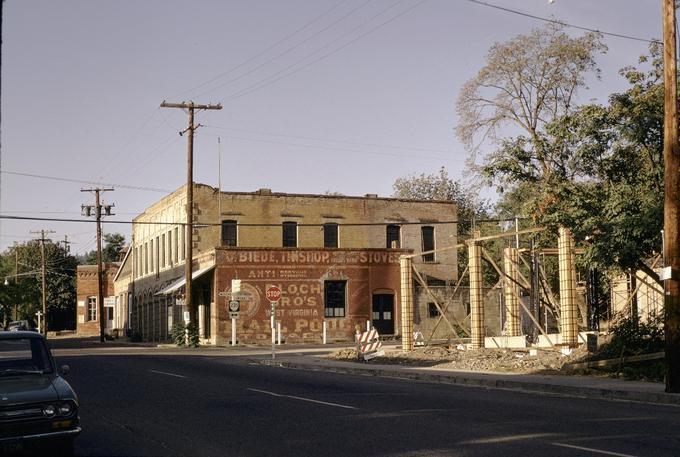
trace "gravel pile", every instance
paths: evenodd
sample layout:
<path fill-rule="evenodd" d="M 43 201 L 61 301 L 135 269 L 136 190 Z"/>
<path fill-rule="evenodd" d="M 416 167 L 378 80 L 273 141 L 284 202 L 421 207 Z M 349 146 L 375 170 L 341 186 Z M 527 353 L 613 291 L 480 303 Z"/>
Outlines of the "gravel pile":
<path fill-rule="evenodd" d="M 567 364 L 583 360 L 588 353 L 582 349 L 573 349 L 570 355 L 565 355 L 557 348 L 541 348 L 531 352 L 527 349 L 496 349 L 468 350 L 461 346 L 433 346 L 422 348 L 417 348 L 409 353 L 398 351 L 387 351 L 385 356 L 373 359 L 368 363 L 379 364 L 397 364 L 418 367 L 437 367 L 468 371 L 508 372 L 524 373 L 550 373 L 559 372 Z M 337 360 L 357 361 L 356 349 L 345 349 L 331 354 L 327 357 Z"/>

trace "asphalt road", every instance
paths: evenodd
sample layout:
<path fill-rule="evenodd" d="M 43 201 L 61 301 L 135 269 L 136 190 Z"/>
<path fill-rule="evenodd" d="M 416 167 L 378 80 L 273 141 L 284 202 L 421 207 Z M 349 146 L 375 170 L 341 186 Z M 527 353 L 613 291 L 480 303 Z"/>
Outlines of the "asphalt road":
<path fill-rule="evenodd" d="M 76 442 L 77 456 L 487 456 L 680 456 L 680 407 L 574 398 L 488 389 L 422 383 L 365 376 L 340 375 L 261 366 L 246 357 L 198 355 L 145 355 L 139 351 L 122 355 L 61 356 L 57 362 L 70 364 L 68 379 L 80 397 L 83 432 Z"/>

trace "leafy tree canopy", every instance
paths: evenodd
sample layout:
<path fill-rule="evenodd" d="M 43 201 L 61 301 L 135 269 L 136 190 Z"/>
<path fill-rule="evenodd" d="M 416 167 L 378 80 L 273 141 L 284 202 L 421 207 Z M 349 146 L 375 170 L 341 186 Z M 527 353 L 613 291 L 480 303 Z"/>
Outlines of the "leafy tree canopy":
<path fill-rule="evenodd" d="M 649 56 L 641 58 L 641 65 L 651 67 L 644 70 L 631 67 L 624 68 L 621 73 L 630 84 L 629 90 L 611 95 L 607 105 L 590 104 L 581 106 L 549 123 L 532 140 L 522 135 L 503 141 L 498 150 L 496 162 L 488 162 L 482 169 L 483 174 L 503 192 L 506 206 L 522 210 L 538 223 L 552 226 L 563 225 L 570 228 L 575 235 L 587 247 L 585 259 L 593 267 L 642 268 L 655 277 L 644 261 L 661 250 L 660 232 L 663 226 L 663 88 L 659 46 L 653 45 Z M 536 144 L 552 158 L 550 175 L 545 175 L 535 157 Z"/>
<path fill-rule="evenodd" d="M 102 262 L 115 262 L 120 260 L 120 254 L 125 245 L 125 236 L 119 233 L 103 234 L 104 245 L 102 248 Z M 79 259 L 81 264 L 93 264 L 97 263 L 97 254 L 96 249 L 92 251 L 88 252 Z"/>
<path fill-rule="evenodd" d="M 479 200 L 472 189 L 464 187 L 461 183 L 450 178 L 445 167 L 441 167 L 438 174 L 427 174 L 414 175 L 398 178 L 393 185 L 394 192 L 392 196 L 398 198 L 421 200 L 452 201 L 457 203 L 458 207 L 459 234 L 470 232 L 474 219 L 487 217 L 490 206 L 488 200 Z"/>
<path fill-rule="evenodd" d="M 0 274 L 7 278 L 7 285 L 0 286 L 0 311 L 5 319 L 9 320 L 14 318 L 25 319 L 36 322 L 35 313 L 42 309 L 41 258 L 41 247 L 38 241 L 30 241 L 22 244 L 16 244 L 0 255 Z M 76 258 L 72 256 L 60 245 L 46 242 L 45 247 L 46 281 L 46 298 L 48 314 L 48 328 L 52 329 L 54 324 L 64 327 L 65 322 L 56 322 L 53 316 L 63 316 L 68 315 L 75 319 L 76 288 L 75 282 L 76 268 L 78 263 Z"/>

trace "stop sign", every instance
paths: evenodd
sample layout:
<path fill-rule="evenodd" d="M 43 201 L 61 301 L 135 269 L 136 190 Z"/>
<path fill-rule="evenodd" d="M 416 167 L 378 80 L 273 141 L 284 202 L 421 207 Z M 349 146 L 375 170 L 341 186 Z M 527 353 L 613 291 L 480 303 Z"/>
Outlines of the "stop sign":
<path fill-rule="evenodd" d="M 266 298 L 271 302 L 278 302 L 281 296 L 281 290 L 279 287 L 275 286 L 270 286 L 266 291 Z"/>

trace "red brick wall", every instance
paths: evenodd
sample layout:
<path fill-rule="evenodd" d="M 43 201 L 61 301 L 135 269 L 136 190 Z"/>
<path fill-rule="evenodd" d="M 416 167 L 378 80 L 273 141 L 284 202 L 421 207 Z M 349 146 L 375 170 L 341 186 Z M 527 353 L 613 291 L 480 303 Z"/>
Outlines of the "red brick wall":
<path fill-rule="evenodd" d="M 364 328 L 367 320 L 371 318 L 372 296 L 376 291 L 394 294 L 394 321 L 395 331 L 400 327 L 399 312 L 400 279 L 399 256 L 407 252 L 402 250 L 360 249 L 328 250 L 314 249 L 216 249 L 215 285 L 217 294 L 231 291 L 231 279 L 242 279 L 241 291 L 253 298 L 242 302 L 237 331 L 237 340 L 249 343 L 266 343 L 271 341 L 270 323 L 271 307 L 265 296 L 266 289 L 274 284 L 283 291 L 276 310 L 276 321 L 281 322 L 283 338 L 287 342 L 321 342 L 323 321 L 327 322 L 329 340 L 353 341 L 356 324 Z M 324 280 L 347 280 L 345 318 L 324 318 Z M 228 296 L 216 295 L 216 332 L 223 341 L 231 337 L 231 322 L 228 312 Z"/>
<path fill-rule="evenodd" d="M 82 265 L 77 267 L 77 303 L 76 310 L 77 334 L 85 336 L 92 336 L 99 335 L 100 331 L 99 322 L 99 309 L 97 309 L 97 321 L 87 321 L 87 299 L 91 296 L 97 296 L 98 292 L 97 277 L 97 265 Z M 104 282 L 103 286 L 104 297 L 110 296 L 114 296 L 114 290 L 113 279 L 118 269 L 118 265 L 117 264 L 104 264 Z"/>

